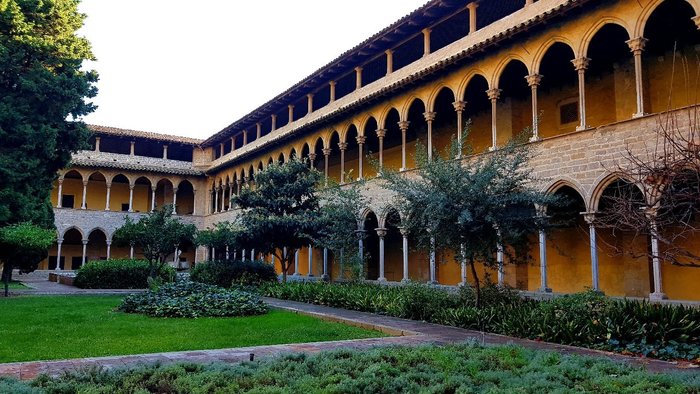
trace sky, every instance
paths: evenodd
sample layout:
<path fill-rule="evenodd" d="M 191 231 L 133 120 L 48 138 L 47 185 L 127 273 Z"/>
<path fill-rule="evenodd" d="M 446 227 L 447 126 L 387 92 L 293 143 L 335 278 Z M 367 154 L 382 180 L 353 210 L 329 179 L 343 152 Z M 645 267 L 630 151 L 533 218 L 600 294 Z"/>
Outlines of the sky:
<path fill-rule="evenodd" d="M 77 33 L 89 39 L 97 60 L 84 65 L 99 72 L 98 95 L 93 101 L 99 109 L 84 118 L 86 123 L 201 138 L 207 138 L 274 97 L 352 47 L 424 4 L 428 0 L 267 0 L 247 1 L 225 0 L 83 0 L 78 9 L 87 15 L 84 27 Z"/>

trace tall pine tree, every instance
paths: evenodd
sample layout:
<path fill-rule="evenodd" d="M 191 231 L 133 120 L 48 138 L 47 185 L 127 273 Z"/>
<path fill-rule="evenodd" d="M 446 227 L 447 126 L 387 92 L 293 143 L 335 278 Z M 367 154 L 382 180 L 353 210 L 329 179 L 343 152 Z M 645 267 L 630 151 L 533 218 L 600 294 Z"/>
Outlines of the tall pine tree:
<path fill-rule="evenodd" d="M 0 0 L 0 227 L 15 223 L 31 222 L 46 228 L 53 228 L 53 213 L 50 202 L 50 191 L 57 172 L 68 164 L 72 153 L 86 145 L 88 130 L 80 118 L 96 108 L 85 100 L 96 96 L 96 72 L 80 70 L 84 60 L 93 60 L 89 42 L 75 33 L 82 25 L 85 16 L 77 11 L 78 0 Z"/>

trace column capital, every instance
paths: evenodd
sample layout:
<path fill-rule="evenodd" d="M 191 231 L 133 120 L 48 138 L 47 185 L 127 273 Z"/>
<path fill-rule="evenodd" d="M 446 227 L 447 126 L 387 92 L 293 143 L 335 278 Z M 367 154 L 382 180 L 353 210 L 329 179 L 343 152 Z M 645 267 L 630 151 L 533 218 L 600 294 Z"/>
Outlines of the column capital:
<path fill-rule="evenodd" d="M 633 54 L 637 55 L 642 53 L 645 48 L 645 46 L 648 41 L 649 40 L 643 37 L 637 37 L 626 41 L 626 42 L 630 49 Z"/>
<path fill-rule="evenodd" d="M 586 222 L 587 223 L 590 225 L 594 225 L 596 221 L 596 216 L 597 212 L 581 212 L 581 214 Z"/>
<path fill-rule="evenodd" d="M 64 178 L 60 177 L 57 180 L 59 185 L 62 185 L 64 181 Z"/>
<path fill-rule="evenodd" d="M 134 190 L 135 186 L 135 184 L 129 184 L 129 188 L 130 190 Z"/>
<path fill-rule="evenodd" d="M 312 161 L 316 159 L 317 155 L 317 154 L 312 152 L 308 154 L 308 158 Z"/>
<path fill-rule="evenodd" d="M 360 135 L 356 137 L 356 140 L 358 144 L 364 144 L 366 141 L 366 136 L 362 135 Z"/>
<path fill-rule="evenodd" d="M 381 139 L 385 137 L 387 132 L 387 129 L 377 129 L 376 132 L 377 137 Z"/>
<path fill-rule="evenodd" d="M 471 9 L 469 10 L 474 10 L 479 7 L 479 6 L 478 2 L 469 2 L 471 3 L 467 4 L 466 8 Z"/>
<path fill-rule="evenodd" d="M 375 230 L 380 238 L 384 238 L 387 234 L 388 230 L 385 228 L 375 228 Z"/>
<path fill-rule="evenodd" d="M 403 237 L 407 237 L 409 233 L 409 230 L 405 227 L 399 227 L 399 230 L 401 234 Z"/>
<path fill-rule="evenodd" d="M 88 186 L 89 181 L 87 180 L 85 180 L 82 182 L 84 186 Z"/>
<path fill-rule="evenodd" d="M 464 101 L 459 100 L 452 103 L 454 108 L 456 112 L 460 112 L 465 110 L 467 103 L 468 102 Z"/>
<path fill-rule="evenodd" d="M 292 104 L 289 104 L 288 107 L 288 108 L 292 110 L 296 107 Z"/>
<path fill-rule="evenodd" d="M 322 152 L 324 156 L 328 156 L 330 155 L 332 150 L 330 149 L 332 148 L 324 148 L 323 147 Z"/>
<path fill-rule="evenodd" d="M 571 61 L 574 66 L 575 70 L 580 72 L 585 70 L 589 67 L 591 59 L 586 57 L 581 57 L 571 60 Z"/>
<path fill-rule="evenodd" d="M 401 121 L 397 122 L 399 127 L 402 131 L 406 131 L 408 128 L 410 124 L 410 121 L 404 120 L 405 121 Z"/>
<path fill-rule="evenodd" d="M 359 66 L 358 66 L 353 69 L 357 72 L 361 72 L 363 71 L 363 67 Z"/>
<path fill-rule="evenodd" d="M 83 239 L 81 240 L 82 244 L 83 245 L 87 245 L 89 241 L 88 239 Z"/>
<path fill-rule="evenodd" d="M 538 74 L 533 74 L 525 77 L 526 80 L 528 84 L 528 86 L 533 87 L 539 86 L 543 77 L 542 75 Z"/>
<path fill-rule="evenodd" d="M 107 188 L 111 188 L 112 184 L 112 182 L 106 182 L 106 186 Z"/>
<path fill-rule="evenodd" d="M 347 149 L 348 145 L 347 142 L 339 142 L 338 144 L 339 150 L 343 151 Z"/>
<path fill-rule="evenodd" d="M 173 187 L 173 193 L 177 193 L 178 189 L 176 186 L 174 189 Z"/>
<path fill-rule="evenodd" d="M 692 17 L 691 19 L 696 25 L 699 31 L 700 29 L 700 16 L 694 16 L 696 17 Z"/>
<path fill-rule="evenodd" d="M 336 81 L 332 80 L 330 82 L 329 80 L 329 85 L 332 86 L 336 86 Z"/>
<path fill-rule="evenodd" d="M 243 182 L 242 181 L 241 179 L 237 179 L 236 182 L 237 185 L 239 185 Z"/>
<path fill-rule="evenodd" d="M 497 88 L 494 88 L 486 90 L 486 93 L 489 99 L 493 101 L 498 100 L 502 91 L 502 90 Z"/>
<path fill-rule="evenodd" d="M 437 113 L 433 111 L 423 112 L 424 117 L 427 122 L 431 122 L 435 120 L 436 114 Z"/>
<path fill-rule="evenodd" d="M 61 245 L 63 242 L 64 241 L 63 238 L 58 238 L 56 242 L 57 242 L 58 245 Z"/>
<path fill-rule="evenodd" d="M 107 240 L 106 243 L 107 246 L 109 246 L 113 243 L 112 242 L 111 240 Z"/>
<path fill-rule="evenodd" d="M 385 52 L 385 54 L 390 56 L 393 55 L 394 51 L 395 50 L 389 49 L 388 48 Z"/>

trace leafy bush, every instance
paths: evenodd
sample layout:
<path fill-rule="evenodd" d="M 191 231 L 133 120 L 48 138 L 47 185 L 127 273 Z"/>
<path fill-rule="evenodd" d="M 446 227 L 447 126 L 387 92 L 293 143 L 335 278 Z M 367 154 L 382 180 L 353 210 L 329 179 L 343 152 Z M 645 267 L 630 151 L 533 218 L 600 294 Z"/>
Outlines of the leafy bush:
<path fill-rule="evenodd" d="M 80 288 L 103 289 L 142 289 L 147 288 L 149 283 L 148 279 L 150 272 L 150 268 L 148 262 L 144 260 L 116 259 L 111 260 L 97 261 L 89 262 L 78 270 L 75 278 L 74 285 Z M 158 276 L 161 281 L 166 282 L 174 280 L 175 274 L 175 270 L 171 267 L 167 266 L 162 269 Z"/>
<path fill-rule="evenodd" d="M 197 264 L 191 271 L 190 277 L 192 281 L 228 288 L 234 286 L 256 286 L 268 282 L 277 282 L 277 275 L 273 266 L 263 261 L 249 261 L 219 260 L 221 261 L 210 261 Z"/>
<path fill-rule="evenodd" d="M 522 298 L 513 290 L 490 285 L 482 289 L 482 308 L 475 308 L 473 289 L 466 288 L 454 293 L 419 284 L 393 287 L 368 284 L 336 284 L 295 282 L 284 284 L 274 284 L 263 287 L 262 293 L 272 297 L 382 314 L 495 333 L 550 342 L 630 353 L 665 359 L 683 359 L 700 361 L 700 310 L 688 307 L 653 304 L 628 300 L 613 300 L 593 291 L 559 297 L 549 301 L 538 301 Z"/>
<path fill-rule="evenodd" d="M 44 375 L 27 384 L 49 393 L 213 393 L 373 393 L 482 393 L 486 392 L 513 393 L 562 393 L 577 392 L 600 393 L 697 393 L 700 389 L 700 374 L 655 374 L 612 361 L 524 349 L 516 346 L 481 347 L 477 345 L 466 344 L 452 346 L 386 347 L 356 351 L 345 349 L 311 355 L 294 354 L 253 362 L 206 365 L 190 363 L 149 365 L 127 370 L 93 370 L 71 372 L 54 379 Z M 25 384 L 17 382 L 13 388 L 18 389 Z"/>
<path fill-rule="evenodd" d="M 129 313 L 140 313 L 155 317 L 183 317 L 187 318 L 208 317 L 220 317 L 243 316 L 265 314 L 268 310 L 266 305 L 258 295 L 237 290 L 229 290 L 210 285 L 188 281 L 180 281 L 160 286 L 158 289 L 137 294 L 127 295 L 119 306 L 117 310 Z"/>

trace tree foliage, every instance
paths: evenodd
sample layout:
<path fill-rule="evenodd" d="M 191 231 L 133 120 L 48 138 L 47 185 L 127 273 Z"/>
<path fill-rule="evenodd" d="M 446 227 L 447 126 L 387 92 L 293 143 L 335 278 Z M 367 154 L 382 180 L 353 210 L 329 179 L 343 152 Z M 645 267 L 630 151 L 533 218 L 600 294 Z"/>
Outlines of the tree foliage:
<path fill-rule="evenodd" d="M 36 269 L 40 261 L 46 258 L 48 250 L 55 240 L 56 236 L 54 231 L 45 229 L 27 222 L 23 223 L 15 224 L 0 228 L 0 261 L 3 265 L 2 277 L 5 287 L 5 296 L 8 296 L 8 286 L 11 279 L 13 269 L 17 268 L 22 272 L 31 272 Z"/>
<path fill-rule="evenodd" d="M 2 0 L 0 4 L 0 142 L 0 225 L 29 221 L 47 228 L 53 228 L 53 213 L 49 201 L 50 191 L 57 172 L 68 164 L 71 154 L 85 145 L 88 134 L 81 117 L 93 111 L 95 107 L 84 99 L 96 96 L 97 73 L 80 69 L 84 61 L 94 59 L 87 39 L 76 36 L 76 31 L 82 26 L 84 17 L 77 9 L 78 0 Z"/>
<path fill-rule="evenodd" d="M 194 244 L 197 230 L 194 224 L 184 224 L 177 218 L 173 216 L 173 205 L 166 205 L 159 209 L 140 217 L 138 221 L 133 221 L 129 216 L 125 216 L 125 223 L 114 232 L 113 240 L 117 246 L 141 247 L 144 257 L 149 262 L 150 270 L 150 276 L 155 279 L 166 263 L 166 258 L 177 249 L 181 249 L 185 246 Z"/>
<path fill-rule="evenodd" d="M 322 176 L 315 170 L 310 169 L 307 163 L 295 159 L 283 164 L 274 163 L 255 175 L 255 188 L 244 188 L 238 196 L 234 196 L 232 202 L 242 209 L 241 224 L 251 236 L 246 245 L 262 253 L 273 253 L 280 262 L 284 281 L 286 281 L 287 272 L 293 263 L 296 251 L 312 242 L 316 231 L 319 202 L 316 188 Z"/>
<path fill-rule="evenodd" d="M 492 268 L 498 268 L 497 255 L 500 244 L 507 262 L 518 263 L 526 260 L 529 241 L 531 236 L 547 224 L 536 215 L 535 207 L 553 203 L 555 199 L 533 188 L 534 175 L 527 165 L 532 154 L 528 146 L 514 139 L 497 150 L 488 154 L 471 156 L 464 160 L 454 160 L 461 144 L 469 154 L 472 149 L 465 144 L 455 140 L 444 158 L 434 153 L 430 161 L 423 146 L 418 146 L 416 155 L 418 167 L 417 174 L 406 174 L 388 170 L 384 172 L 385 186 L 397 194 L 397 205 L 404 213 L 403 225 L 415 239 L 419 248 L 426 250 L 448 250 L 454 252 L 458 262 L 465 261 L 470 266 L 478 295 L 480 285 L 474 264 L 478 262 Z"/>
<path fill-rule="evenodd" d="M 238 222 L 233 223 L 225 221 L 216 223 L 213 228 L 202 230 L 197 233 L 196 240 L 197 244 L 220 250 L 227 250 L 232 251 L 244 248 L 250 240 L 249 231 Z"/>

